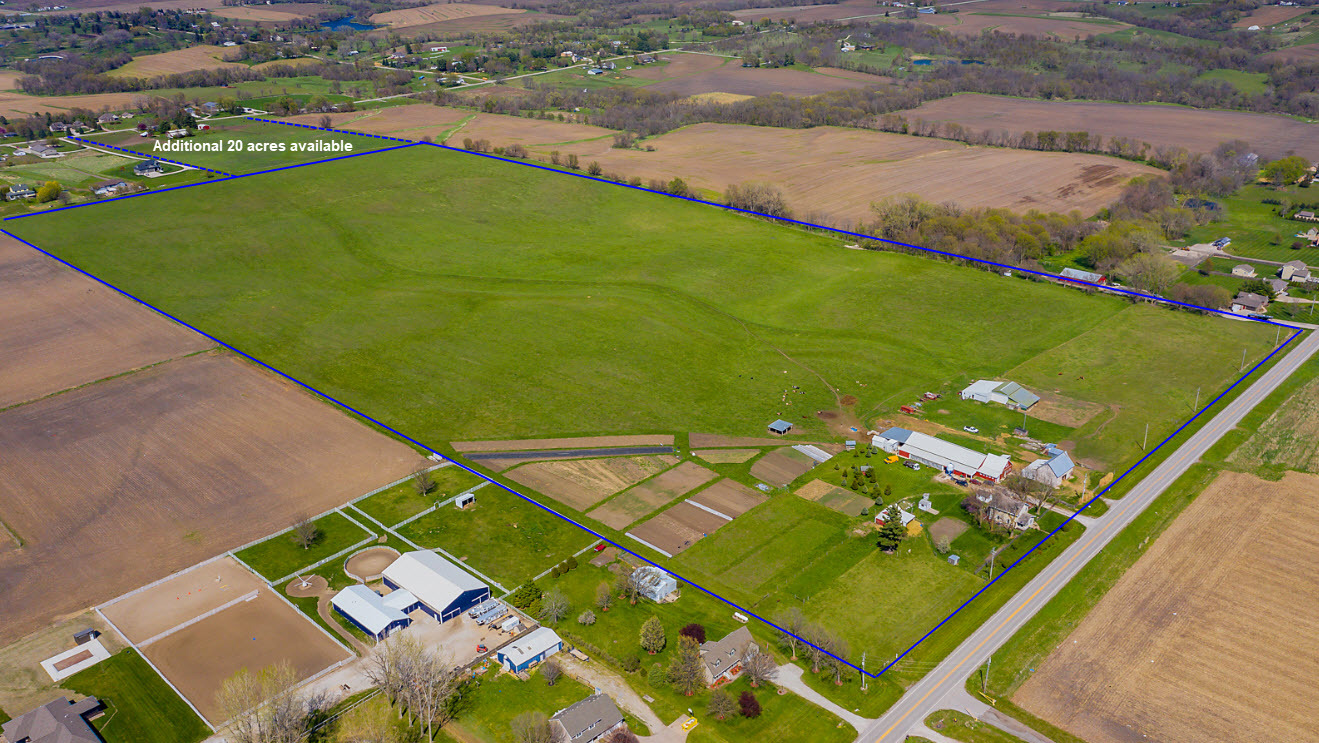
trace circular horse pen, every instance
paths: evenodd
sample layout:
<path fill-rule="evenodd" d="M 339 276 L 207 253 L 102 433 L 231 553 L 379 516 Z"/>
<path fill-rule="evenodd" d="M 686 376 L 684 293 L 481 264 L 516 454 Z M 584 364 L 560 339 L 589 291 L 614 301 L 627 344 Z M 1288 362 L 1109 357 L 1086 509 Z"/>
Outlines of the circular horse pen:
<path fill-rule="evenodd" d="M 367 583 L 382 578 L 383 571 L 401 555 L 398 551 L 389 547 L 370 547 L 349 556 L 344 563 L 344 571 L 350 577 L 362 583 Z"/>

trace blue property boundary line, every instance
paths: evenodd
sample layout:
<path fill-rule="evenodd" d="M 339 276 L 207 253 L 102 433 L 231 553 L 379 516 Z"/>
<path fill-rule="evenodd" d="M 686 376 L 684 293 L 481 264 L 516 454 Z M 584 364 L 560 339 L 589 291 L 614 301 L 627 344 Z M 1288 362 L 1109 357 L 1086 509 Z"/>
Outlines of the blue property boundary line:
<path fill-rule="evenodd" d="M 2 233 L 228 349 L 269 371 L 441 458 L 573 525 L 609 544 L 668 573 L 705 594 L 782 632 L 872 678 L 880 677 L 1070 522 L 1152 456 L 1304 332 L 1302 328 L 1265 318 L 1243 318 L 1256 322 L 1295 330 L 1286 340 L 1102 490 L 1084 504 L 1074 513 L 901 654 L 878 672 L 869 672 L 759 615 L 650 560 L 569 517 L 422 443 L 388 425 L 151 304 L 8 231 L 0 229 Z M 768 219 L 889 244 L 961 260 L 969 261 L 1057 280 L 1057 275 L 937 250 L 725 205 L 691 197 L 679 196 L 570 171 L 564 171 L 537 164 L 426 142 L 420 142 L 263 119 L 252 120 L 391 140 L 406 143 L 398 146 L 213 180 L 209 184 L 426 144 L 439 148 L 525 166 L 712 206 Z M 1087 285 L 1110 292 L 1242 319 L 1233 313 L 1176 301 L 1140 292 L 1067 279 L 1069 283 Z M 15 219 L 115 200 L 98 201 L 5 218 Z M 122 197 L 126 198 L 205 184 L 197 183 Z"/>
<path fill-rule="evenodd" d="M 86 145 L 104 148 L 142 157 L 146 157 L 150 160 L 156 160 L 185 167 L 204 171 L 232 178 L 232 174 L 212 169 L 173 160 L 124 148 L 108 145 L 94 141 L 75 136 L 68 136 L 68 138 Z"/>

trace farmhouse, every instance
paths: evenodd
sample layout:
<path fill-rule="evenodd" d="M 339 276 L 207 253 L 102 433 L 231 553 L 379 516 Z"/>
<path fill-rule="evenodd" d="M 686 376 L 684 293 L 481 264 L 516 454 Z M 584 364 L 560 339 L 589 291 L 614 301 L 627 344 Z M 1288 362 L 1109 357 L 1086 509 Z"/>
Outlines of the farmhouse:
<path fill-rule="evenodd" d="M 1288 282 L 1282 280 L 1277 278 L 1268 278 L 1263 281 L 1269 286 L 1275 297 L 1280 297 L 1287 294 Z"/>
<path fill-rule="evenodd" d="M 754 641 L 748 629 L 744 626 L 737 629 L 720 640 L 701 643 L 700 652 L 707 684 L 712 687 L 736 679 L 742 672 L 741 660 L 748 651 L 752 653 L 758 652 L 759 648 Z"/>
<path fill-rule="evenodd" d="M 1029 507 L 1021 501 L 1016 499 L 1006 488 L 996 487 L 978 490 L 974 499 L 983 505 L 984 516 L 993 522 L 1014 530 L 1022 530 L 1030 528 L 1034 523 L 1034 518 L 1029 512 Z"/>
<path fill-rule="evenodd" d="M 157 161 L 153 159 L 137 162 L 134 166 L 134 174 L 139 176 L 163 172 L 163 166 Z"/>
<path fill-rule="evenodd" d="M 114 193 L 127 187 L 128 183 L 120 179 L 108 179 L 92 184 L 92 192 L 97 195 L 105 195 Z"/>
<path fill-rule="evenodd" d="M 1233 300 L 1230 308 L 1231 312 L 1239 314 L 1250 313 L 1259 313 L 1264 311 L 1267 306 L 1268 302 L 1267 298 L 1261 295 L 1248 292 L 1241 292 Z"/>
<path fill-rule="evenodd" d="M 987 403 L 991 402 L 1002 404 L 1014 409 L 1028 410 L 1039 401 L 1039 397 L 1014 382 L 999 382 L 991 380 L 979 380 L 970 385 L 961 392 L 961 399 Z"/>
<path fill-rule="evenodd" d="M 54 147 L 44 143 L 35 143 L 29 145 L 26 149 L 26 153 L 46 159 L 50 159 L 62 157 L 62 153 L 58 152 Z"/>
<path fill-rule="evenodd" d="M 2 728 L 5 739 L 11 743 L 101 743 L 101 739 L 88 722 L 88 716 L 102 711 L 103 706 L 96 697 L 87 697 L 75 703 L 61 697 L 3 724 Z"/>
<path fill-rule="evenodd" d="M 1056 488 L 1071 475 L 1074 465 L 1068 453 L 1064 451 L 1047 460 L 1036 460 L 1023 469 L 1022 476 L 1028 479 L 1043 483 L 1051 487 Z"/>
<path fill-rule="evenodd" d="M 1251 278 L 1257 276 L 1253 266 L 1249 264 L 1237 264 L 1232 270 L 1232 276 Z"/>
<path fill-rule="evenodd" d="M 497 661 L 509 670 L 515 672 L 524 671 L 562 650 L 563 642 L 553 630 L 547 627 L 540 627 L 498 650 L 496 654 Z"/>
<path fill-rule="evenodd" d="M 1060 272 L 1060 276 L 1064 283 L 1082 284 L 1089 285 L 1105 285 L 1107 281 L 1105 276 L 1099 273 L 1089 272 L 1069 267 L 1064 269 Z"/>
<path fill-rule="evenodd" d="M 1311 243 L 1311 246 L 1319 245 L 1319 229 L 1315 228 L 1312 228 L 1304 233 L 1298 233 L 1294 236 L 1307 240 Z"/>
<path fill-rule="evenodd" d="M 35 190 L 29 186 L 24 184 L 16 184 L 11 186 L 5 196 L 6 200 L 13 201 L 22 198 L 34 198 L 36 194 Z"/>
<path fill-rule="evenodd" d="M 424 550 L 420 550 L 403 554 L 383 571 L 384 584 L 394 590 L 406 590 L 418 599 L 420 609 L 441 622 L 447 621 L 490 597 L 490 590 L 486 585 L 436 553 Z"/>
<path fill-rule="evenodd" d="M 1313 211 L 1298 211 L 1293 218 L 1297 220 L 1306 221 L 1319 221 L 1319 219 Z"/>
<path fill-rule="evenodd" d="M 595 694 L 555 713 L 551 719 L 564 732 L 556 739 L 581 743 L 591 743 L 602 739 L 625 726 L 624 718 L 611 698 L 605 694 Z"/>
<path fill-rule="evenodd" d="M 643 596 L 658 603 L 675 600 L 677 599 L 678 585 L 676 579 L 670 574 L 655 566 L 646 565 L 637 568 L 632 574 L 632 579 Z"/>
<path fill-rule="evenodd" d="M 330 601 L 336 612 L 377 641 L 382 640 L 394 631 L 408 626 L 412 622 L 407 614 L 422 607 L 414 594 L 406 590 L 396 590 L 383 597 L 364 585 L 353 585 L 336 594 Z"/>
<path fill-rule="evenodd" d="M 97 122 L 99 124 L 104 124 L 117 122 L 119 118 L 116 114 L 110 113 L 106 113 L 98 117 Z"/>
<path fill-rule="evenodd" d="M 1008 456 L 981 453 L 922 433 L 900 428 L 891 428 L 871 439 L 873 445 L 889 453 L 940 469 L 947 473 L 965 478 L 973 478 L 991 482 L 998 482 L 1012 470 L 1011 460 Z"/>
<path fill-rule="evenodd" d="M 899 506 L 897 508 L 901 524 L 905 527 L 909 525 L 915 518 L 914 514 L 910 513 Z M 883 526 L 886 522 L 886 516 L 888 512 L 887 507 L 879 512 L 873 521 L 879 526 Z"/>
<path fill-rule="evenodd" d="M 791 423 L 781 419 L 779 419 L 769 424 L 768 429 L 771 433 L 778 435 L 783 435 L 789 432 L 792 427 Z"/>
<path fill-rule="evenodd" d="M 1282 265 L 1279 269 L 1278 274 L 1280 278 L 1286 281 L 1299 282 L 1308 280 L 1309 276 L 1309 270 L 1307 265 L 1301 260 L 1293 260 Z"/>

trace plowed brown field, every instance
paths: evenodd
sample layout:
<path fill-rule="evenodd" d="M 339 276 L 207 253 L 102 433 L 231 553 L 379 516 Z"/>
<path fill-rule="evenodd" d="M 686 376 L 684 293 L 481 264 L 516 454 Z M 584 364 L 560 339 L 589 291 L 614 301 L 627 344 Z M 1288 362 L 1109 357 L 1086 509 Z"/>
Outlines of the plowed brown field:
<path fill-rule="evenodd" d="M 212 342 L 11 238 L 0 236 L 0 360 L 0 408 L 214 346 Z"/>
<path fill-rule="evenodd" d="M 1314 741 L 1319 710 L 1319 689 L 1313 684 L 1313 669 L 1319 666 L 1319 577 L 1306 557 L 1319 551 L 1319 498 L 1319 477 L 1290 473 L 1277 484 L 1239 473 L 1225 472 L 1189 506 L 1019 690 L 1014 701 L 1039 716 L 1092 743 L 1126 743 L 1130 741 Z"/>
<path fill-rule="evenodd" d="M 1311 159 L 1319 158 L 1319 126 L 1281 116 L 1228 111 L 1201 110 L 1175 106 L 1078 101 L 1041 101 L 976 94 L 963 94 L 929 102 L 917 108 L 901 112 L 910 119 L 918 118 L 928 122 L 955 122 L 975 131 L 1006 132 L 1016 135 L 1026 131 L 1085 131 L 1106 137 L 1120 136 L 1157 146 L 1183 147 L 1193 151 L 1208 152 L 1223 141 L 1242 139 L 1253 144 L 1262 154 L 1280 154 L 1292 150 Z"/>
<path fill-rule="evenodd" d="M 620 530 L 650 513 L 668 504 L 678 496 L 683 495 L 708 482 L 717 476 L 714 472 L 691 461 L 686 462 L 622 493 L 604 505 L 591 511 L 589 515 L 612 528 Z"/>
<path fill-rule="evenodd" d="M 378 13 L 371 16 L 371 23 L 399 28 L 446 22 L 481 16 L 520 14 L 527 11 L 488 5 L 461 3 L 447 3 Z"/>
<path fill-rule="evenodd" d="M 1134 176 L 1160 172 L 1150 167 L 1103 156 L 1037 152 L 971 146 L 940 140 L 862 130 L 822 127 L 802 130 L 719 124 L 698 124 L 649 140 L 655 151 L 612 149 L 612 139 L 557 146 L 558 151 L 577 154 L 582 163 L 596 161 L 620 175 L 668 180 L 679 176 L 695 187 L 721 193 L 731 184 L 765 180 L 779 186 L 798 216 L 824 215 L 849 222 L 870 218 L 870 205 L 884 196 L 918 191 L 929 202 L 955 202 L 966 207 L 998 207 L 1023 211 L 1029 209 L 1065 212 L 1076 208 L 1089 215 L 1116 199 L 1122 186 Z"/>
<path fill-rule="evenodd" d="M 655 456 L 637 456 L 561 461 L 538 462 L 521 466 L 508 473 L 509 478 L 557 500 L 579 511 L 585 511 L 606 498 L 677 463 L 677 458 L 670 455 Z"/>
<path fill-rule="evenodd" d="M 3 411 L 0 422 L 0 516 L 26 543 L 23 549 L 0 553 L 0 644 L 4 644 L 62 614 L 99 603 L 253 539 L 287 528 L 302 514 L 317 513 L 412 472 L 423 460 L 409 448 L 380 435 L 294 387 L 227 355 L 215 353 L 185 358 Z"/>
<path fill-rule="evenodd" d="M 240 64 L 223 60 L 222 55 L 226 50 L 221 46 L 201 45 L 172 51 L 136 57 L 129 63 L 109 72 L 110 76 L 148 78 L 171 74 L 201 70 L 246 67 Z"/>

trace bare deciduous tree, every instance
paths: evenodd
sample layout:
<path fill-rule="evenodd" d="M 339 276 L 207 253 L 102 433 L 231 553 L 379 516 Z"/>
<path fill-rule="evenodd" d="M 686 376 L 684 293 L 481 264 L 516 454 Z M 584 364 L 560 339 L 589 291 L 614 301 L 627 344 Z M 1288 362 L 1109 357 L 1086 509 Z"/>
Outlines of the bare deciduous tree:
<path fill-rule="evenodd" d="M 401 635 L 393 638 L 368 657 L 365 674 L 408 714 L 410 720 L 426 728 L 428 735 L 433 735 L 434 728 L 447 723 L 450 707 L 449 702 L 459 687 L 460 677 L 440 648 L 432 648 L 421 645 L 412 635 Z"/>
<path fill-rule="evenodd" d="M 304 732 L 308 711 L 306 700 L 296 693 L 297 676 L 288 664 L 267 667 L 254 674 L 244 668 L 224 682 L 216 698 L 223 717 L 231 721 L 224 731 L 227 739 L 233 743 L 297 743 Z"/>
<path fill-rule="evenodd" d="M 555 743 L 554 726 L 542 712 L 534 711 L 521 714 L 514 718 L 510 724 L 514 738 L 519 743 Z"/>
<path fill-rule="evenodd" d="M 422 467 L 415 471 L 413 475 L 413 486 L 419 496 L 423 496 L 427 495 L 436 489 L 436 483 L 434 478 L 429 469 Z"/>
<path fill-rule="evenodd" d="M 778 667 L 770 654 L 762 652 L 753 645 L 747 645 L 742 649 L 740 661 L 743 668 L 743 674 L 748 680 L 753 688 L 763 683 L 772 681 L 777 677 Z"/>
<path fill-rule="evenodd" d="M 556 624 L 567 616 L 571 607 L 567 596 L 560 588 L 556 587 L 542 595 L 541 604 L 540 619 L 547 624 Z"/>
<path fill-rule="evenodd" d="M 793 606 L 779 616 L 778 624 L 787 631 L 780 633 L 779 640 L 780 646 L 789 648 L 791 652 L 791 659 L 796 660 L 802 632 L 807 623 L 805 616 L 799 608 Z"/>
<path fill-rule="evenodd" d="M 613 596 L 609 585 L 605 582 L 602 582 L 597 586 L 595 606 L 603 612 L 608 611 L 613 601 Z"/>
<path fill-rule="evenodd" d="M 557 661 L 553 659 L 549 659 L 544 662 L 541 667 L 540 673 L 545 678 L 547 685 L 552 686 L 563 674 L 562 668 Z"/>
<path fill-rule="evenodd" d="M 293 529 L 292 536 L 295 543 L 304 549 L 308 549 L 317 542 L 320 536 L 320 530 L 318 526 L 308 518 L 302 517 L 295 525 Z"/>

